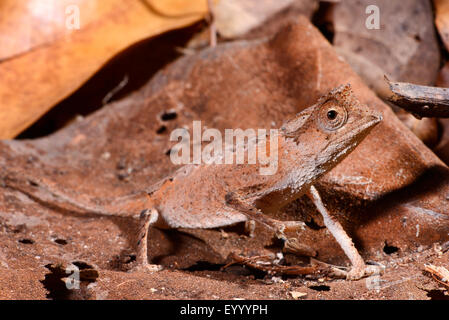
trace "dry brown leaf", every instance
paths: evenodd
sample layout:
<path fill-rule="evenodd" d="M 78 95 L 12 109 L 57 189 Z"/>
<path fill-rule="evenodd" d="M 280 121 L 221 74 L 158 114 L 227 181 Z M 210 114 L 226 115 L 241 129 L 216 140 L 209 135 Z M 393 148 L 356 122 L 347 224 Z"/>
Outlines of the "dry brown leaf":
<path fill-rule="evenodd" d="M 422 141 L 430 148 L 432 148 L 436 146 L 439 140 L 438 125 L 438 120 L 435 118 L 426 118 L 418 119 L 410 113 L 406 111 L 401 109 L 396 114 L 401 121 Z"/>
<path fill-rule="evenodd" d="M 364 81 L 372 90 L 376 92 L 378 96 L 385 99 L 392 95 L 388 85 L 384 78 L 385 72 L 380 66 L 378 66 L 365 57 L 354 52 L 345 49 L 337 47 L 336 52 L 341 56 L 350 64 L 352 68 Z"/>
<path fill-rule="evenodd" d="M 434 0 L 434 5 L 436 13 L 435 22 L 436 25 L 440 35 L 447 50 L 449 50 L 449 1 L 445 0 Z"/>
<path fill-rule="evenodd" d="M 432 9 L 429 1 L 413 0 L 408 1 L 406 6 L 401 1 L 382 0 L 346 0 L 334 5 L 332 13 L 335 31 L 334 42 L 335 47 L 341 52 L 352 53 L 343 56 L 349 64 L 359 66 L 359 59 L 353 59 L 357 55 L 368 61 L 379 68 L 391 79 L 398 81 L 408 82 L 426 85 L 430 85 L 434 83 L 438 72 L 440 56 L 436 35 L 434 30 Z M 380 30 L 366 28 L 366 21 L 370 14 L 365 13 L 368 5 L 375 5 L 379 8 Z M 383 73 L 379 80 L 374 73 L 367 77 L 366 69 L 364 73 L 359 73 L 372 88 L 376 89 L 383 80 Z"/>
<path fill-rule="evenodd" d="M 9 9 L 13 14 L 6 20 L 0 20 L 1 43 L 7 43 L 4 50 L 0 50 L 0 55 L 4 60 L 0 62 L 0 100 L 2 104 L 0 111 L 0 138 L 12 138 L 25 129 L 56 104 L 78 88 L 113 56 L 132 44 L 146 38 L 174 29 L 186 26 L 203 18 L 207 12 L 207 0 L 130 0 L 125 2 L 118 0 L 79 0 L 70 2 L 80 5 L 81 28 L 72 32 L 65 30 L 65 22 L 60 17 L 66 17 L 65 8 L 58 5 L 53 8 L 64 12 L 54 12 L 45 18 L 45 8 L 51 8 L 56 0 L 38 1 L 28 0 L 16 5 L 14 1 L 2 2 L 0 9 L 6 14 Z M 18 25 L 17 41 L 6 35 L 10 35 Z M 29 26 L 33 27 L 30 36 L 26 36 Z M 49 19 L 48 24 L 39 24 L 44 19 Z"/>

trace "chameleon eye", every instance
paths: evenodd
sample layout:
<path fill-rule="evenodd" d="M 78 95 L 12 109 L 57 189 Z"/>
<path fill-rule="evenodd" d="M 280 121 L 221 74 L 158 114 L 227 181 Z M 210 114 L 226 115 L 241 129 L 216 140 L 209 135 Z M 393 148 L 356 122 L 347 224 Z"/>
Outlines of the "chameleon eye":
<path fill-rule="evenodd" d="M 338 115 L 338 112 L 334 110 L 329 110 L 327 114 L 327 118 L 330 120 L 334 120 Z"/>
<path fill-rule="evenodd" d="M 320 128 L 326 131 L 334 131 L 342 127 L 346 123 L 347 119 L 347 111 L 344 107 L 332 100 L 326 102 L 319 108 L 317 116 L 318 118 L 318 124 Z"/>

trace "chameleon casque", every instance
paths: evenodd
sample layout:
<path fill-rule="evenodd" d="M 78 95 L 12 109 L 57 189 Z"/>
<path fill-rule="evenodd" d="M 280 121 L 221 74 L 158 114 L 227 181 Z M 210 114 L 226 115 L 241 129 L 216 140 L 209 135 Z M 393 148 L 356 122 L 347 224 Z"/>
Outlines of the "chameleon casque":
<path fill-rule="evenodd" d="M 34 189 L 41 188 L 39 194 L 24 189 L 22 184 L 6 183 L 11 187 L 48 202 L 68 204 L 82 210 L 94 212 L 105 215 L 118 215 L 125 210 L 132 210 L 134 202 L 144 202 L 147 209 L 140 214 L 141 230 L 137 256 L 140 268 L 155 269 L 148 261 L 147 243 L 150 227 L 167 228 L 216 228 L 247 221 L 253 221 L 262 223 L 274 230 L 282 237 L 285 229 L 298 228 L 303 222 L 289 221 L 281 221 L 270 218 L 270 214 L 279 210 L 289 203 L 306 194 L 310 197 L 323 217 L 324 224 L 335 238 L 350 260 L 353 267 L 346 274 L 347 279 L 359 279 L 374 272 L 375 266 L 366 266 L 350 238 L 338 222 L 327 212 L 313 183 L 343 160 L 367 135 L 382 119 L 380 115 L 358 101 L 352 92 L 351 86 L 347 84 L 336 88 L 320 98 L 315 105 L 308 107 L 283 124 L 277 134 L 278 144 L 277 153 L 278 157 L 277 170 L 273 175 L 261 175 L 259 170 L 262 164 L 191 164 L 183 166 L 172 175 L 160 181 L 138 196 L 125 197 L 122 203 L 114 201 L 116 205 L 102 207 L 80 204 L 48 184 L 31 179 Z"/>

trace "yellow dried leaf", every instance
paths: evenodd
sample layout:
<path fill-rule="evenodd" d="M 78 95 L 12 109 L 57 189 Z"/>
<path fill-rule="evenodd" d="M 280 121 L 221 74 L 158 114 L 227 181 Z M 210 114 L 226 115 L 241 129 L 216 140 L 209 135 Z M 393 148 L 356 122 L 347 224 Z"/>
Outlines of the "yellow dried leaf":
<path fill-rule="evenodd" d="M 66 25 L 74 11 L 66 11 L 69 0 L 2 0 L 0 7 L 0 50 L 0 138 L 13 138 L 33 123 L 56 104 L 76 90 L 112 57 L 134 43 L 170 30 L 186 26 L 202 19 L 207 13 L 207 0 L 72 0 L 69 4 L 78 6 L 80 14 L 80 29 L 68 30 Z"/>

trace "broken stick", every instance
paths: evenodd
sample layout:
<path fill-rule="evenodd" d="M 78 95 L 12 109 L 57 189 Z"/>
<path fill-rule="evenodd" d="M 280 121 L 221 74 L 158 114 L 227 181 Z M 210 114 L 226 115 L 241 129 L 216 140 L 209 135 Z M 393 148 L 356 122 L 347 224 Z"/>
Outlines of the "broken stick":
<path fill-rule="evenodd" d="M 416 118 L 420 119 L 423 117 L 430 117 L 449 118 L 449 89 L 419 85 L 401 82 L 390 82 L 386 77 L 386 79 L 393 94 L 388 99 L 389 101 L 398 106 L 413 114 Z"/>
<path fill-rule="evenodd" d="M 225 269 L 232 265 L 237 264 L 242 264 L 254 269 L 263 271 L 269 274 L 284 275 L 314 275 L 316 276 L 328 273 L 329 271 L 322 268 L 321 269 L 315 266 L 311 267 L 293 266 L 283 266 L 275 263 L 271 261 L 271 257 L 267 256 L 244 257 L 231 252 L 230 258 L 233 260 L 221 269 Z"/>
<path fill-rule="evenodd" d="M 445 286 L 449 289 L 449 272 L 445 267 L 441 266 L 435 266 L 431 264 L 429 264 L 424 266 L 424 270 L 430 274 L 434 280 L 441 284 Z"/>

